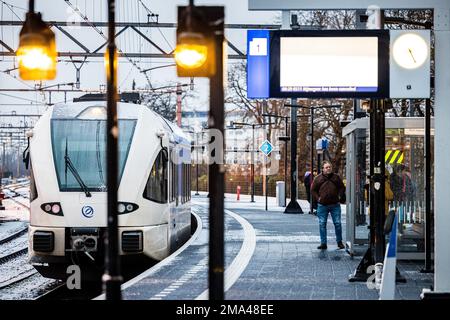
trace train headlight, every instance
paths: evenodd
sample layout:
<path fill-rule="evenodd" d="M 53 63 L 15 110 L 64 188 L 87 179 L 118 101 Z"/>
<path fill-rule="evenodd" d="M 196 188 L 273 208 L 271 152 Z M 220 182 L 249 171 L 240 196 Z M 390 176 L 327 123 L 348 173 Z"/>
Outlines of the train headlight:
<path fill-rule="evenodd" d="M 124 213 L 126 209 L 124 204 L 122 203 L 121 202 L 118 206 L 118 210 L 119 214 L 120 214 Z"/>
<path fill-rule="evenodd" d="M 52 207 L 52 213 L 57 214 L 61 211 L 61 208 L 59 204 L 53 204 Z"/>
<path fill-rule="evenodd" d="M 136 204 L 127 202 L 119 202 L 118 207 L 118 214 L 126 214 L 134 211 L 138 209 L 140 207 Z"/>
<path fill-rule="evenodd" d="M 59 216 L 63 216 L 63 213 L 61 205 L 59 202 L 52 202 L 48 203 L 45 203 L 41 205 L 41 209 L 45 212 L 49 214 L 57 215 Z"/>

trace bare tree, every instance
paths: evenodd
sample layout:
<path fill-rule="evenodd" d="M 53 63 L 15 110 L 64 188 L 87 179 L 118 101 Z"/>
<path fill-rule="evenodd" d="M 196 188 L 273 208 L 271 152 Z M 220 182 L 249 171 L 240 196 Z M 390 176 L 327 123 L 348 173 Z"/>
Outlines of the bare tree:
<path fill-rule="evenodd" d="M 176 116 L 177 90 L 177 83 L 169 83 L 163 87 L 159 90 L 155 90 L 154 92 L 141 95 L 143 103 L 150 107 L 154 111 L 162 116 L 168 120 L 173 121 L 175 120 Z M 186 98 L 190 98 L 195 96 L 193 92 L 188 90 L 187 91 L 184 85 L 181 90 L 182 92 L 182 104 Z"/>

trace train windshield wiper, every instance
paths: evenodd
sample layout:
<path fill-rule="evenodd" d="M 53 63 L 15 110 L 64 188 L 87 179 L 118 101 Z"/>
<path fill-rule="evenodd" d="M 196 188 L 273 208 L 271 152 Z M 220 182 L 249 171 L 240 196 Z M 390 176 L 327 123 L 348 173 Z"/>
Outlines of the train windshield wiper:
<path fill-rule="evenodd" d="M 88 189 L 88 188 L 81 178 L 77 170 L 73 164 L 68 154 L 67 149 L 67 139 L 66 142 L 66 146 L 64 160 L 65 158 L 65 170 L 67 174 L 67 168 L 71 171 L 76 180 L 86 195 L 86 197 L 90 197 L 92 196 Z"/>

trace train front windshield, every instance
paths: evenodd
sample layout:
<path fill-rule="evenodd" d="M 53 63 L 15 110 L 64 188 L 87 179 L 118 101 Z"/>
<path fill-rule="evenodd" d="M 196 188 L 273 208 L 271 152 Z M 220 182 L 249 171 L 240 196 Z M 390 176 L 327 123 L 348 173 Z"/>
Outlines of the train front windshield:
<path fill-rule="evenodd" d="M 106 191 L 107 178 L 106 159 L 106 120 L 53 119 L 51 123 L 51 131 L 53 154 L 59 185 L 61 191 L 83 191 L 80 180 L 85 184 L 89 191 Z M 119 129 L 119 139 L 118 143 L 119 161 L 119 183 L 121 178 L 129 151 L 136 123 L 136 120 L 121 119 L 118 121 Z M 80 177 L 77 182 L 76 174 Z"/>

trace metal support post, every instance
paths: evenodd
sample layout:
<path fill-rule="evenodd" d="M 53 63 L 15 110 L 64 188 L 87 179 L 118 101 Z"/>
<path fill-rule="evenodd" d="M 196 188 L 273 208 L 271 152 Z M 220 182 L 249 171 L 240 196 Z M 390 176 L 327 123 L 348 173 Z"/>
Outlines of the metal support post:
<path fill-rule="evenodd" d="M 296 99 L 291 99 L 291 105 L 294 107 L 291 107 L 291 177 L 290 175 L 291 181 L 291 192 L 290 190 L 291 197 L 290 201 L 285 210 L 284 213 L 295 214 L 302 214 L 303 212 L 300 206 L 297 201 L 297 108 L 295 107 L 297 103 Z"/>
<path fill-rule="evenodd" d="M 103 276 L 103 282 L 107 300 L 121 300 L 121 288 L 122 278 L 120 274 L 120 263 L 118 253 L 118 219 L 117 210 L 118 206 L 117 202 L 118 184 L 118 137 L 117 106 L 117 65 L 116 48 L 114 39 L 115 31 L 115 0 L 108 0 L 108 49 L 107 92 L 107 126 L 106 130 L 107 140 L 107 213 L 107 227 L 105 241 L 106 254 L 105 255 L 105 272 Z"/>
<path fill-rule="evenodd" d="M 288 117 L 285 117 L 285 138 L 286 136 L 285 145 L 285 150 L 284 169 L 284 180 L 285 184 L 284 201 L 284 205 L 286 208 L 287 204 L 287 176 L 288 158 L 288 139 L 287 141 L 288 133 Z"/>
<path fill-rule="evenodd" d="M 268 175 L 267 164 L 268 156 L 266 156 L 265 159 L 266 160 L 264 164 L 265 170 L 265 178 L 264 176 L 265 182 L 264 180 L 265 186 L 265 211 L 268 211 Z M 264 100 L 264 104 L 263 105 L 265 114 L 267 114 L 268 110 L 267 109 L 267 100 Z M 269 141 L 270 137 L 268 134 L 268 132 L 267 130 L 266 139 L 268 141 Z M 264 123 L 270 123 L 270 117 L 268 122 L 265 116 Z"/>
<path fill-rule="evenodd" d="M 255 185 L 254 178 L 255 172 L 254 163 L 255 159 L 254 158 L 255 140 L 254 129 L 255 131 L 255 125 L 252 125 L 252 141 L 251 160 L 251 202 L 255 202 L 254 198 L 255 194 Z"/>
<path fill-rule="evenodd" d="M 310 144 L 311 148 L 310 157 L 310 165 L 311 179 L 314 179 L 313 173 L 314 171 L 314 107 L 310 107 L 310 127 L 311 133 L 310 137 L 311 139 Z M 313 205 L 313 195 L 311 191 L 310 193 L 310 200 L 309 198 L 310 206 L 310 214 L 313 214 L 314 210 Z M 318 171 L 319 173 L 319 169 L 318 167 Z"/>
<path fill-rule="evenodd" d="M 370 103 L 370 159 L 370 187 L 369 198 L 370 208 L 369 247 L 355 271 L 349 278 L 350 282 L 360 281 L 365 282 L 372 275 L 366 272 L 370 266 L 374 266 L 378 262 L 382 262 L 384 257 L 384 249 L 385 243 L 383 231 L 384 217 L 384 171 L 385 173 L 384 161 L 385 139 L 384 141 L 385 132 L 383 103 L 379 101 L 373 100 Z"/>
<path fill-rule="evenodd" d="M 375 256 L 375 263 L 383 263 L 385 251 L 385 237 L 384 233 L 385 211 L 385 166 L 384 162 L 385 150 L 385 125 L 384 100 L 375 100 L 373 103 L 374 110 L 372 114 L 373 119 L 370 125 L 374 127 L 373 132 L 373 154 L 371 164 L 371 182 L 370 189 L 373 196 L 373 202 L 370 203 L 370 210 L 371 214 L 374 218 L 374 224 L 371 224 L 371 234 L 374 233 L 373 243 Z"/>
<path fill-rule="evenodd" d="M 425 140 L 424 147 L 425 169 L 424 185 L 425 187 L 425 244 L 425 264 L 424 269 L 421 270 L 422 273 L 429 273 L 433 272 L 432 265 L 431 255 L 432 249 L 432 243 L 431 239 L 432 231 L 432 219 L 431 196 L 431 128 L 431 100 L 426 98 L 425 117 Z"/>
<path fill-rule="evenodd" d="M 223 155 L 224 145 L 222 145 L 222 150 L 215 150 L 216 156 L 219 151 L 221 155 L 219 163 L 215 162 L 209 165 L 209 190 L 210 194 L 209 213 L 210 232 L 209 235 L 209 300 L 224 300 L 224 195 L 224 174 Z M 204 7 L 208 9 L 209 26 L 214 29 L 215 67 L 216 73 L 210 79 L 210 100 L 209 121 L 211 129 L 219 130 L 225 141 L 224 128 L 224 98 L 223 75 L 223 53 L 224 31 L 224 7 Z"/>

